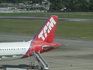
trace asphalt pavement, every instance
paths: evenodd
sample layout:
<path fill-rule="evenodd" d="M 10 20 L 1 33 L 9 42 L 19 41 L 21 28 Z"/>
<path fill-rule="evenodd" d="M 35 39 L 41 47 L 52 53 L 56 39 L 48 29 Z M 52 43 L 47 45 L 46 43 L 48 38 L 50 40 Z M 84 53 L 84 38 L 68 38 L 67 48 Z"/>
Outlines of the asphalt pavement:
<path fill-rule="evenodd" d="M 83 39 L 71 38 L 59 37 L 55 37 L 55 42 L 61 43 L 62 45 L 63 46 L 59 46 L 59 48 L 49 52 L 43 53 L 42 55 L 49 64 L 50 68 L 50 70 L 93 70 L 93 40 L 91 39 Z M 27 41 L 31 39 L 31 37 L 32 39 L 34 35 L 22 34 L 6 33 L 0 33 L 0 42 L 6 42 L 6 41 L 8 42 L 15 41 L 13 42 L 18 41 Z M 21 59 L 8 61 L 0 61 L 0 67 L 4 67 L 17 68 L 24 68 L 28 67 L 31 63 L 29 62 L 34 58 L 30 57 L 32 58 Z"/>
<path fill-rule="evenodd" d="M 49 18 L 43 17 L 14 17 L 4 16 L 0 16 L 0 19 L 18 19 L 31 20 L 47 20 Z M 93 22 L 93 19 L 88 19 L 76 18 L 60 18 L 57 20 L 62 21 L 69 21 L 82 22 Z"/>

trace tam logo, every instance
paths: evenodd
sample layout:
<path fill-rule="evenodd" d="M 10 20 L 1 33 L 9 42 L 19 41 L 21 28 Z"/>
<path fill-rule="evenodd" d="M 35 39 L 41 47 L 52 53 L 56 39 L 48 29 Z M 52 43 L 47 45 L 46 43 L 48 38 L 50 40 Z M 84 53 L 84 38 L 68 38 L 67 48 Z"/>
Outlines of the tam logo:
<path fill-rule="evenodd" d="M 56 22 L 51 16 L 50 21 L 48 21 L 41 31 L 38 36 L 38 38 L 41 38 L 42 40 L 46 40 L 45 39 L 48 35 L 56 23 Z"/>

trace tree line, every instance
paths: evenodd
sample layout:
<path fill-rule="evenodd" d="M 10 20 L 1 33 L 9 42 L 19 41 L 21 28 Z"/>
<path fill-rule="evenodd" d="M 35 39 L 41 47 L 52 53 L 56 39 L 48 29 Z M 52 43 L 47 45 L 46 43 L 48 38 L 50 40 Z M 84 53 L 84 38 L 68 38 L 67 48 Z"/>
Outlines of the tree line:
<path fill-rule="evenodd" d="M 89 11 L 93 11 L 93 0 L 90 0 L 89 2 L 85 0 L 56 0 L 52 1 L 54 0 L 49 0 L 51 3 L 50 7 L 50 11 L 62 11 L 60 10 L 65 8 L 65 11 L 87 11 L 85 12 Z"/>
<path fill-rule="evenodd" d="M 47 0 L 51 3 L 50 6 L 50 11 L 62 11 L 64 9 L 66 11 L 87 11 L 85 12 L 89 11 L 93 11 L 93 0 L 89 0 L 89 2 L 85 0 Z M 32 3 L 40 3 L 40 5 L 42 1 L 45 1 L 43 0 L 0 0 L 0 3 L 24 3 L 26 1 L 32 1 Z"/>
<path fill-rule="evenodd" d="M 24 0 L 0 0 L 0 3 L 19 3 L 24 2 Z"/>
<path fill-rule="evenodd" d="M 0 0 L 0 3 L 24 3 L 26 1 L 32 1 L 34 3 L 42 3 L 40 2 L 44 0 Z"/>

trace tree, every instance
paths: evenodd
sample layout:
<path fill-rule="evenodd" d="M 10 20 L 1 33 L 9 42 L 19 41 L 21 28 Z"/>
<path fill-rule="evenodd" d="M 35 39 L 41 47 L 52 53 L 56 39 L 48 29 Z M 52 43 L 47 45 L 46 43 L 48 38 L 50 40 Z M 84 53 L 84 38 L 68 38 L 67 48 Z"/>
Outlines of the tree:
<path fill-rule="evenodd" d="M 40 3 L 41 4 L 43 0 L 31 0 L 33 4 L 34 3 Z"/>
<path fill-rule="evenodd" d="M 89 11 L 89 3 L 87 1 L 83 0 L 77 0 L 77 1 L 73 7 L 73 10 L 76 11 Z"/>
<path fill-rule="evenodd" d="M 50 9 L 52 11 L 60 11 L 64 6 L 62 2 L 62 0 L 56 0 L 52 1 L 54 0 L 48 0 L 51 2 Z"/>
<path fill-rule="evenodd" d="M 4 3 L 5 2 L 6 4 L 6 0 L 0 0 L 0 3 Z"/>
<path fill-rule="evenodd" d="M 0 0 L 0 3 L 21 3 L 25 1 L 26 0 Z"/>
<path fill-rule="evenodd" d="M 55 1 L 49 0 L 51 2 L 50 11 L 51 9 L 54 10 L 59 10 L 63 7 L 67 7 L 66 8 L 71 10 L 72 11 L 89 11 L 89 2 L 88 2 L 85 0 L 53 0 Z M 93 6 L 92 3 L 90 9 L 93 9 Z M 90 0 L 92 1 L 93 1 L 93 0 Z M 59 5 L 60 5 L 60 6 L 59 7 Z M 61 8 L 60 9 L 60 7 L 61 7 Z"/>
<path fill-rule="evenodd" d="M 63 3 L 67 9 L 72 9 L 73 5 L 75 5 L 76 0 L 63 0 Z"/>
<path fill-rule="evenodd" d="M 89 11 L 93 11 L 93 0 L 90 0 Z"/>

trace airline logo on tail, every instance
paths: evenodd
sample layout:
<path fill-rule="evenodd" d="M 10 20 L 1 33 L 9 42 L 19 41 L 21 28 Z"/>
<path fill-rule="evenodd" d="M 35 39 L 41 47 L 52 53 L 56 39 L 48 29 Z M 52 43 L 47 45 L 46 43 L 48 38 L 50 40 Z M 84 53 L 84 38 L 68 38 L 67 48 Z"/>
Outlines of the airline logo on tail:
<path fill-rule="evenodd" d="M 56 22 L 52 16 L 49 21 L 47 23 L 43 28 L 39 34 L 38 36 L 39 40 L 41 38 L 44 42 L 45 39 L 48 35 L 54 26 L 55 24 L 56 26 Z"/>

